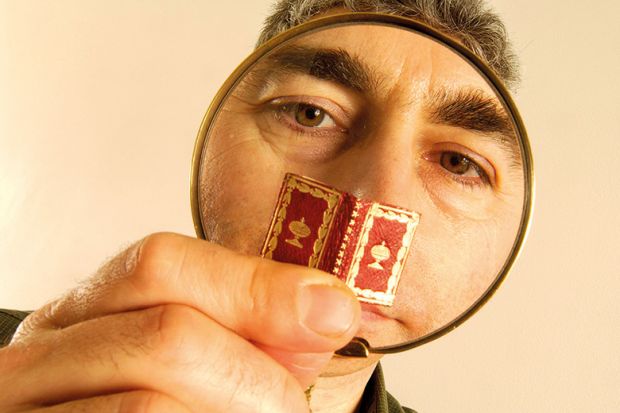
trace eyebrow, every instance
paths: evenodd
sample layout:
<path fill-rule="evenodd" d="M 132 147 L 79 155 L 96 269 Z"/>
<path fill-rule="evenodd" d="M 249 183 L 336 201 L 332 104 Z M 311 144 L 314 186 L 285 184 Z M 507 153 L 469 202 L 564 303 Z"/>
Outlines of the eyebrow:
<path fill-rule="evenodd" d="M 360 59 L 343 49 L 330 49 L 301 46 L 289 46 L 269 56 L 267 61 L 269 69 L 279 74 L 290 73 L 298 73 L 307 74 L 322 80 L 332 81 L 357 92 L 370 93 L 375 89 L 375 77 L 373 71 Z"/>
<path fill-rule="evenodd" d="M 424 98 L 424 107 L 430 122 L 437 124 L 451 126 L 479 133 L 498 143 L 506 150 L 517 165 L 521 162 L 521 152 L 512 122 L 502 105 L 495 96 L 490 96 L 480 89 L 470 88 L 451 89 L 442 87 L 430 91 Z M 354 91 L 366 94 L 376 94 L 381 82 L 377 74 L 361 59 L 345 50 L 294 45 L 283 48 L 268 56 L 262 79 L 267 80 L 273 76 L 292 73 L 299 73 L 309 75 L 318 79 L 334 82 Z"/>
<path fill-rule="evenodd" d="M 425 98 L 425 106 L 429 119 L 433 123 L 456 127 L 484 134 L 507 149 L 513 159 L 519 163 L 521 155 L 517 137 L 512 122 L 504 108 L 495 96 L 491 96 L 479 89 L 470 88 L 460 89 L 451 89 L 441 88 L 436 90 L 432 90 Z"/>

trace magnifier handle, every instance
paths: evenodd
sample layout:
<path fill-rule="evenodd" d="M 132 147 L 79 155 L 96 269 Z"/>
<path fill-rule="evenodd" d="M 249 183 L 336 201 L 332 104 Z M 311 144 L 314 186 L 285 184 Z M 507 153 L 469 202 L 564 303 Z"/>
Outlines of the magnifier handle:
<path fill-rule="evenodd" d="M 366 358 L 368 357 L 371 350 L 370 343 L 369 345 L 368 341 L 360 337 L 354 337 L 346 346 L 340 349 L 335 352 L 336 355 L 345 357 Z"/>

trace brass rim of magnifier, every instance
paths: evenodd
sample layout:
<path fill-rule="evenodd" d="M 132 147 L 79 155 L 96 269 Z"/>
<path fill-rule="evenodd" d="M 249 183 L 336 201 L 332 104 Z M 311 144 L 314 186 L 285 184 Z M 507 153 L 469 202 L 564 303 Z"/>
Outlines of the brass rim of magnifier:
<path fill-rule="evenodd" d="M 211 124 L 229 93 L 250 68 L 261 58 L 280 45 L 298 36 L 327 28 L 357 24 L 375 24 L 406 29 L 438 41 L 450 48 L 475 67 L 482 76 L 486 78 L 506 108 L 515 126 L 521 151 L 523 156 L 524 184 L 524 197 L 522 215 L 518 233 L 509 256 L 494 282 L 477 301 L 454 320 L 435 331 L 411 341 L 396 345 L 368 348 L 369 352 L 381 354 L 395 353 L 416 347 L 436 339 L 453 330 L 475 314 L 491 297 L 503 282 L 521 250 L 530 226 L 534 195 L 534 177 L 533 162 L 530 145 L 522 119 L 507 89 L 491 68 L 472 52 L 456 40 L 424 24 L 408 18 L 378 13 L 358 13 L 348 12 L 315 19 L 294 27 L 276 36 L 258 48 L 236 68 L 216 94 L 204 117 L 196 139 L 192 160 L 190 191 L 192 213 L 195 230 L 198 237 L 205 239 L 199 202 L 199 178 L 201 158 Z"/>

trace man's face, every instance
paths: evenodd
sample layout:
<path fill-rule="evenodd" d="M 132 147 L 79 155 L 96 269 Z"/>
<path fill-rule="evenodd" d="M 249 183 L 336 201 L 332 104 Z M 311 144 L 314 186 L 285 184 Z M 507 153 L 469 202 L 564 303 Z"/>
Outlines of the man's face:
<path fill-rule="evenodd" d="M 519 148 L 510 122 L 490 86 L 467 62 L 446 47 L 419 34 L 379 25 L 350 25 L 316 32 L 283 45 L 259 62 L 233 90 L 215 120 L 203 155 L 200 179 L 201 212 L 207 239 L 249 254 L 258 255 L 267 232 L 283 176 L 287 171 L 308 176 L 364 199 L 395 205 L 418 212 L 421 217 L 392 307 L 364 305 L 362 328 L 358 335 L 366 338 L 374 346 L 397 344 L 426 335 L 450 322 L 473 304 L 493 282 L 512 249 L 521 217 L 524 183 Z"/>

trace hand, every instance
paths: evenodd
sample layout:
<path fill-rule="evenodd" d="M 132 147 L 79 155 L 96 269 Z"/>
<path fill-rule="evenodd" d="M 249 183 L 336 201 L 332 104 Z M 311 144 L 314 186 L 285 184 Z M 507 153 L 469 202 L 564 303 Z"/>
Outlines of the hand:
<path fill-rule="evenodd" d="M 242 255 L 207 242 L 172 234 L 156 234 L 148 237 L 112 259 L 88 282 L 30 315 L 19 328 L 11 344 L 0 351 L 0 411 L 5 412 L 271 412 L 308 412 L 303 389 L 314 381 L 335 350 L 346 344 L 357 330 L 360 316 L 359 304 L 350 290 L 335 277 L 315 270 Z"/>

